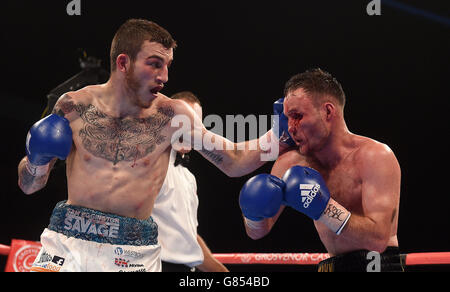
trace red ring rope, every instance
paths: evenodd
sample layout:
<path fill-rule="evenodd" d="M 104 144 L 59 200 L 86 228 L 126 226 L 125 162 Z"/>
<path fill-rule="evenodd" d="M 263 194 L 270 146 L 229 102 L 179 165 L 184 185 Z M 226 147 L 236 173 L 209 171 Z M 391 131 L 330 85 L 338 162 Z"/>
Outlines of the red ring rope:
<path fill-rule="evenodd" d="M 419 265 L 433 265 L 446 264 L 450 264 L 450 252 L 441 252 L 439 253 L 412 253 L 407 255 L 406 258 L 406 265 L 408 266 Z"/>
<path fill-rule="evenodd" d="M 289 253 L 283 254 L 277 253 L 261 254 L 251 253 L 241 254 L 235 253 L 237 254 L 213 254 L 217 259 L 224 264 L 278 264 L 301 265 L 316 265 L 321 261 L 329 258 L 329 254 L 311 253 Z M 436 253 L 415 253 L 407 254 L 405 264 L 408 266 L 423 265 L 441 265 L 450 264 L 450 252 L 438 252 Z"/>
<path fill-rule="evenodd" d="M 224 264 L 278 264 L 301 265 L 315 265 L 325 259 L 329 258 L 329 254 L 313 253 L 248 253 L 244 254 L 240 253 L 234 254 L 214 254 L 214 257 Z"/>
<path fill-rule="evenodd" d="M 8 256 L 11 249 L 10 246 L 8 246 L 0 244 L 0 255 L 7 256 Z"/>
<path fill-rule="evenodd" d="M 329 258 L 329 255 L 324 253 L 231 253 L 229 254 L 214 254 L 214 257 L 224 264 L 271 264 L 275 265 L 277 264 L 300 265 L 316 265 L 321 261 Z M 450 265 L 450 252 L 438 252 L 434 253 L 412 253 L 406 255 L 406 266 L 423 265 Z M 0 256 L 8 256 L 10 252 L 11 248 L 10 246 L 2 245 L 0 243 Z"/>

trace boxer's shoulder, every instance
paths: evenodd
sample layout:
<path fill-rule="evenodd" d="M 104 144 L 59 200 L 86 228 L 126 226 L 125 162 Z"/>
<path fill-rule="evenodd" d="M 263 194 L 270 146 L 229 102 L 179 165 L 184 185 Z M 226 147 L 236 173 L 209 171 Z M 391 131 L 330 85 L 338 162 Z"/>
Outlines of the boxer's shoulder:
<path fill-rule="evenodd" d="M 370 138 L 359 136 L 357 136 L 354 143 L 356 147 L 355 156 L 357 158 L 366 159 L 375 158 L 380 156 L 393 155 L 393 152 L 388 145 Z"/>
<path fill-rule="evenodd" d="M 69 98 L 75 102 L 80 103 L 91 103 L 94 99 L 99 98 L 101 98 L 107 94 L 107 91 L 105 85 L 91 85 L 84 87 L 76 91 L 72 91 L 65 94 L 66 97 Z"/>
<path fill-rule="evenodd" d="M 53 113 L 61 113 L 68 114 L 75 110 L 77 104 L 90 104 L 96 96 L 101 96 L 101 91 L 100 86 L 96 85 L 97 86 L 88 86 L 83 88 L 76 91 L 71 91 L 63 94 L 58 100 L 55 105 Z"/>
<path fill-rule="evenodd" d="M 394 153 L 391 148 L 387 145 L 370 138 L 362 137 L 358 137 L 357 146 L 356 150 L 353 155 L 352 159 L 357 166 L 362 170 L 366 169 L 368 170 L 375 169 L 377 165 L 387 165 L 398 164 Z"/>
<path fill-rule="evenodd" d="M 159 94 L 158 97 L 158 105 L 159 107 L 170 108 L 172 109 L 175 115 L 187 115 L 189 116 L 193 112 L 190 106 L 184 101 L 180 99 L 172 99 L 168 97 L 161 94 Z"/>

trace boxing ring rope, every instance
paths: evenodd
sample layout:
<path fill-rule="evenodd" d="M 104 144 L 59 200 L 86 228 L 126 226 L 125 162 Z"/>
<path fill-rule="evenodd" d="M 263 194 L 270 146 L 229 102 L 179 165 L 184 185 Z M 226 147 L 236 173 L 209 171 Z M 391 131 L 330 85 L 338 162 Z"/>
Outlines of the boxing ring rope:
<path fill-rule="evenodd" d="M 234 254 L 214 254 L 214 257 L 224 264 L 268 264 L 275 265 L 279 264 L 294 265 L 316 265 L 323 260 L 329 258 L 329 254 L 319 253 L 266 253 L 268 254 L 260 253 L 245 253 L 241 254 L 238 253 Z M 450 265 L 450 252 L 435 252 L 433 253 L 412 253 L 403 255 L 401 256 L 406 258 L 405 263 L 407 266 L 426 265 Z"/>
<path fill-rule="evenodd" d="M 0 256 L 8 256 L 11 249 L 11 247 L 9 246 L 4 245 L 0 244 Z"/>
<path fill-rule="evenodd" d="M 226 253 L 228 254 L 220 253 L 214 255 L 214 257 L 224 264 L 251 264 L 274 265 L 316 265 L 321 261 L 329 258 L 329 255 L 324 253 Z M 405 259 L 406 266 L 427 265 L 450 265 L 450 252 L 432 252 L 428 253 L 413 253 L 402 255 Z M 11 250 L 10 246 L 0 244 L 0 256 L 8 256 Z"/>

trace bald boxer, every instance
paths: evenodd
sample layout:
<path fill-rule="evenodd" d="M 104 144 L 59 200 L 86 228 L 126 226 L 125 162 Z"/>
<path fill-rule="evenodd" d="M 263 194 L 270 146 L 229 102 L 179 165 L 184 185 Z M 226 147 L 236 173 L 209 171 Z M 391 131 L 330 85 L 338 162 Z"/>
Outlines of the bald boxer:
<path fill-rule="evenodd" d="M 175 41 L 165 29 L 148 20 L 132 19 L 123 24 L 115 34 L 111 47 L 111 77 L 105 84 L 89 86 L 75 92 L 68 92 L 57 101 L 52 115 L 36 123 L 30 131 L 26 142 L 27 156 L 23 158 L 18 167 L 20 188 L 27 194 L 35 193 L 45 186 L 55 159 L 66 159 L 66 167 L 68 190 L 68 200 L 57 204 L 50 219 L 50 224 L 41 237 L 42 249 L 33 266 L 34 271 L 161 271 L 160 250 L 157 240 L 157 226 L 151 216 L 155 200 L 160 190 L 167 172 L 172 141 L 177 141 L 179 136 L 191 138 L 190 143 L 202 155 L 230 177 L 241 176 L 253 171 L 265 163 L 260 156 L 273 149 L 257 147 L 254 151 L 247 147 L 250 142 L 234 143 L 207 130 L 201 120 L 185 102 L 171 99 L 160 93 L 168 79 L 168 71 L 174 57 Z M 260 139 L 273 141 L 271 130 Z M 216 146 L 197 144 L 208 140 Z"/>
<path fill-rule="evenodd" d="M 285 86 L 284 114 L 288 117 L 288 130 L 298 149 L 283 153 L 274 164 L 271 174 L 261 174 L 248 181 L 241 190 L 240 201 L 248 235 L 255 240 L 268 234 L 286 206 L 291 207 L 312 219 L 321 240 L 331 257 L 319 265 L 319 271 L 367 271 L 370 262 L 369 251 L 381 253 L 381 271 L 402 271 L 399 254 L 397 231 L 399 212 L 401 173 L 399 164 L 392 150 L 386 145 L 369 138 L 350 133 L 344 118 L 345 95 L 340 83 L 328 73 L 318 68 L 292 77 Z M 295 232 L 303 233 L 293 225 Z"/>
<path fill-rule="evenodd" d="M 226 272 L 229 270 L 214 257 L 203 238 L 197 232 L 198 223 L 197 216 L 199 201 L 197 194 L 197 184 L 195 176 L 188 169 L 190 149 L 183 149 L 178 152 L 172 149 L 167 173 L 162 187 L 159 194 L 156 199 L 152 215 L 155 221 L 158 225 L 158 241 L 161 246 L 162 272 L 185 272 L 198 270 L 204 272 Z M 172 99 L 181 99 L 190 105 L 201 119 L 203 114 L 200 101 L 194 93 L 184 91 L 171 96 Z"/>

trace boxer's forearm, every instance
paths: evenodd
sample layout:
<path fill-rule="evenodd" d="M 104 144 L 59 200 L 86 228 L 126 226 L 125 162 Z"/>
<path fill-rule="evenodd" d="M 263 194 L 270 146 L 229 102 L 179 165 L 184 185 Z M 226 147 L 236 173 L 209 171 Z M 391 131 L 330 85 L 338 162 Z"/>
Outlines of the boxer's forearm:
<path fill-rule="evenodd" d="M 198 147 L 196 144 L 194 149 L 198 150 L 204 157 L 213 163 L 226 174 L 231 177 L 240 177 L 250 173 L 262 166 L 268 161 L 275 160 L 278 156 L 280 148 L 279 147 L 278 141 L 272 140 L 272 135 L 271 130 L 258 139 L 256 139 L 239 143 L 234 143 L 223 137 L 206 130 L 204 130 L 202 140 L 203 144 Z"/>
<path fill-rule="evenodd" d="M 272 130 L 269 131 L 257 139 L 236 144 L 238 149 L 244 149 L 243 151 L 239 151 L 237 159 L 235 161 L 237 178 L 238 177 L 251 173 L 259 168 L 269 161 L 276 161 L 280 155 L 294 148 L 280 141 L 274 134 Z"/>
<path fill-rule="evenodd" d="M 253 221 L 249 219 L 244 217 L 243 219 L 246 232 L 249 237 L 254 240 L 258 240 L 264 237 L 268 234 L 270 233 L 272 225 L 269 217 L 261 221 Z"/>
<path fill-rule="evenodd" d="M 353 242 L 362 249 L 366 249 L 372 251 L 384 251 L 385 248 L 389 239 L 389 228 L 381 224 L 376 222 L 370 218 L 354 214 L 352 214 L 338 203 L 331 198 L 326 209 L 318 221 L 325 225 L 334 232 L 339 234 L 339 237 L 351 242 Z"/>
<path fill-rule="evenodd" d="M 32 194 L 44 188 L 47 183 L 50 171 L 56 161 L 56 159 L 53 160 L 47 165 L 43 167 L 47 169 L 45 173 L 41 173 L 34 168 L 34 167 L 29 164 L 27 156 L 20 161 L 18 168 L 18 184 L 22 191 L 26 194 Z"/>
<path fill-rule="evenodd" d="M 281 152 L 286 150 L 286 146 L 279 143 L 278 139 L 273 135 L 272 130 L 270 130 L 259 138 L 254 140 L 237 143 L 236 146 L 238 150 L 234 162 L 233 177 L 240 177 L 251 173 L 259 168 L 269 161 L 275 161 Z"/>
<path fill-rule="evenodd" d="M 232 152 L 231 162 L 229 166 L 228 173 L 229 177 L 241 177 L 251 173 L 259 168 L 264 165 L 268 161 L 261 158 L 264 153 L 260 148 L 255 149 L 251 147 L 251 143 L 258 143 L 255 141 L 250 141 L 236 144 L 237 150 Z"/>
<path fill-rule="evenodd" d="M 352 216 L 343 231 L 341 235 L 344 239 L 356 243 L 354 244 L 362 247 L 360 248 L 372 251 L 376 251 L 382 253 L 386 249 L 390 236 L 388 228 L 382 224 L 378 223 L 367 217 L 356 215 L 352 215 Z"/>

